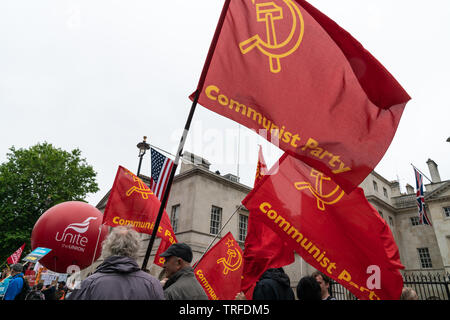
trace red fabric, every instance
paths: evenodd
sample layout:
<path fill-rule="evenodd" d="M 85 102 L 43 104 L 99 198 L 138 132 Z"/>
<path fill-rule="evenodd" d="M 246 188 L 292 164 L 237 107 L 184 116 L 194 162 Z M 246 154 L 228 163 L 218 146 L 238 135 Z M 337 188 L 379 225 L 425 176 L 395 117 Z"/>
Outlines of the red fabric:
<path fill-rule="evenodd" d="M 409 96 L 386 69 L 348 33 L 327 17 L 305 1 L 277 0 L 271 2 L 261 3 L 249 1 L 227 1 L 226 14 L 222 28 L 213 42 L 214 51 L 209 55 L 197 90 L 200 90 L 199 104 L 256 131 L 284 150 L 294 151 L 296 157 L 328 175 L 348 193 L 358 186 L 380 161 L 391 143 Z"/>
<path fill-rule="evenodd" d="M 165 262 L 165 258 L 164 257 L 160 257 L 160 254 L 166 251 L 172 244 L 170 241 L 161 240 L 160 244 L 154 258 L 154 262 L 153 263 L 161 267 L 162 267 Z M 175 243 L 179 242 L 177 241 L 175 236 L 173 236 L 174 240 L 174 244 Z"/>
<path fill-rule="evenodd" d="M 244 199 L 243 203 L 253 214 L 258 216 L 309 264 L 339 282 L 360 299 L 400 299 L 403 282 L 399 269 L 404 268 L 400 261 L 398 248 L 387 224 L 365 198 L 363 190 L 359 187 L 348 196 L 328 178 L 295 158 L 285 153 L 280 160 L 277 174 L 265 176 L 261 183 Z M 373 266 L 379 268 L 377 273 L 372 270 Z"/>
<path fill-rule="evenodd" d="M 22 254 L 23 250 L 25 246 L 25 242 L 21 247 L 14 252 L 11 256 L 7 258 L 7 263 L 10 264 L 17 264 L 19 261 Z"/>
<path fill-rule="evenodd" d="M 243 274 L 241 284 L 241 291 L 244 292 L 248 300 L 252 299 L 254 287 L 261 275 L 269 268 L 279 268 L 285 266 L 294 262 L 295 258 L 293 249 L 279 244 L 284 242 L 277 233 L 263 223 L 263 219 L 253 212 L 249 213 L 247 234 L 244 247 L 244 259 Z M 258 157 L 258 162 L 254 186 L 257 185 L 267 173 L 267 167 L 262 153 L 262 149 L 260 145 Z"/>
<path fill-rule="evenodd" d="M 230 232 L 229 232 L 215 245 L 207 252 L 199 263 L 195 267 L 195 275 L 210 300 L 233 300 L 238 292 L 238 287 L 241 279 L 242 271 L 242 250 Z"/>
<path fill-rule="evenodd" d="M 160 202 L 147 185 L 139 178 L 131 172 L 121 166 L 119 166 L 116 176 L 105 210 L 102 223 L 112 227 L 131 224 L 135 230 L 141 233 L 152 234 L 154 225 L 160 206 Z M 175 243 L 175 236 L 167 212 L 164 210 L 158 230 L 157 236 L 171 243 Z"/>

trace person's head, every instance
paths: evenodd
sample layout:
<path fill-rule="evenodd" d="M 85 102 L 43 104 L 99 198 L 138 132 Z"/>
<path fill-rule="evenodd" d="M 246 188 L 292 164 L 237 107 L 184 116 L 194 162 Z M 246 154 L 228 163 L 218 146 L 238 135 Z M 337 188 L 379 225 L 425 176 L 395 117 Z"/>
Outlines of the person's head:
<path fill-rule="evenodd" d="M 321 289 L 321 294 L 323 300 L 329 296 L 329 292 L 330 282 L 331 282 L 330 278 L 321 272 L 319 271 L 317 271 L 312 274 L 312 275 L 316 280 L 319 284 Z"/>
<path fill-rule="evenodd" d="M 321 289 L 319 284 L 313 276 L 306 276 L 302 278 L 301 278 L 298 284 L 296 289 L 297 293 L 297 296 L 299 300 L 305 300 L 309 301 L 318 300 L 322 300 L 321 295 Z"/>
<path fill-rule="evenodd" d="M 58 289 L 63 289 L 65 287 L 66 283 L 63 281 L 62 281 L 58 283 Z"/>
<path fill-rule="evenodd" d="M 131 258 L 137 260 L 138 256 L 138 252 L 140 248 L 140 239 L 139 235 L 132 227 L 128 225 L 129 226 L 121 226 L 113 228 L 112 232 L 108 236 L 104 241 L 102 245 L 102 256 L 105 258 L 112 256 L 123 256 Z"/>
<path fill-rule="evenodd" d="M 405 287 L 402 289 L 402 293 L 400 299 L 401 300 L 419 300 L 418 296 L 415 290 L 410 287 Z"/>
<path fill-rule="evenodd" d="M 164 261 L 163 267 L 165 271 L 166 277 L 170 278 L 174 274 L 180 270 L 186 267 L 190 266 L 193 256 L 192 250 L 187 244 L 183 243 L 177 243 L 172 245 L 164 252 L 160 256 L 165 258 L 165 263 Z"/>
<path fill-rule="evenodd" d="M 11 268 L 11 275 L 13 275 L 13 276 L 17 274 L 19 274 L 23 272 L 23 265 L 19 263 L 15 264 L 13 264 Z"/>

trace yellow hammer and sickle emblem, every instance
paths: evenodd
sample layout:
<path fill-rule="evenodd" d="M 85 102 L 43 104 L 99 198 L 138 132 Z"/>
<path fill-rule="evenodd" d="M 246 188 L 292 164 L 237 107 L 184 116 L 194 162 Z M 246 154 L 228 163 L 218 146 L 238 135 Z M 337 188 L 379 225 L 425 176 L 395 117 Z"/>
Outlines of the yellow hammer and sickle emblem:
<path fill-rule="evenodd" d="M 337 185 L 332 191 L 327 194 L 323 194 L 323 184 L 322 186 L 324 180 L 328 181 L 331 180 L 329 177 L 324 176 L 324 174 L 316 170 L 312 169 L 310 176 L 317 178 L 316 179 L 314 188 L 310 183 L 306 182 L 298 182 L 294 183 L 296 189 L 301 190 L 308 189 L 317 200 L 317 208 L 322 211 L 325 211 L 325 205 L 331 205 L 337 203 L 341 199 L 344 194 L 344 191 L 338 192 L 341 188 Z"/>
<path fill-rule="evenodd" d="M 130 172 L 128 171 L 125 173 L 128 174 L 132 176 L 134 182 L 138 182 L 138 186 L 134 186 L 129 189 L 126 193 L 126 197 L 127 195 L 129 197 L 132 193 L 136 192 L 141 194 L 141 195 L 144 200 L 148 199 L 148 195 L 154 194 L 153 193 L 149 187 L 139 178 Z"/>
<path fill-rule="evenodd" d="M 217 264 L 218 264 L 222 263 L 224 267 L 223 274 L 227 275 L 229 271 L 233 272 L 239 269 L 242 263 L 242 256 L 238 250 L 234 249 L 228 249 L 227 251 L 227 255 L 228 255 L 226 259 L 223 257 L 217 260 Z M 236 257 L 237 257 L 236 261 L 232 264 L 232 260 Z M 227 243 L 229 247 L 230 247 L 230 243 Z"/>
<path fill-rule="evenodd" d="M 298 6 L 291 0 L 282 0 L 288 7 L 292 16 L 292 23 L 291 30 L 287 38 L 282 42 L 278 42 L 274 21 L 284 19 L 283 8 L 275 4 L 273 1 L 255 4 L 255 0 L 251 0 L 256 7 L 257 22 L 265 22 L 266 26 L 266 41 L 262 40 L 259 35 L 255 35 L 244 41 L 239 44 L 240 49 L 242 54 L 246 54 L 256 47 L 258 50 L 269 58 L 270 71 L 273 73 L 279 73 L 281 69 L 280 59 L 288 56 L 297 50 L 302 40 L 304 32 L 304 23 L 302 15 Z"/>

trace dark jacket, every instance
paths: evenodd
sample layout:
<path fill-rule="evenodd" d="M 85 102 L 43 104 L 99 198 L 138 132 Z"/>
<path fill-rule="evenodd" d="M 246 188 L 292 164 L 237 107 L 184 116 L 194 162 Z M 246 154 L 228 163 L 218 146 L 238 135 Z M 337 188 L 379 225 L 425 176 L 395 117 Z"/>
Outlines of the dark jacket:
<path fill-rule="evenodd" d="M 290 285 L 290 280 L 288 276 L 281 269 L 269 269 L 265 271 L 256 284 L 253 294 L 253 300 L 295 300 L 295 296 L 293 291 Z"/>
<path fill-rule="evenodd" d="M 68 299 L 71 300 L 164 300 L 164 294 L 161 284 L 156 278 L 141 270 L 136 262 L 132 258 L 120 256 L 110 256 L 102 264 L 98 266 L 94 273 L 83 281 L 82 281 L 80 289 L 73 292 Z"/>
<path fill-rule="evenodd" d="M 197 280 L 191 267 L 187 267 L 180 270 L 170 277 L 167 281 L 164 286 L 164 295 L 167 300 L 209 300 L 205 292 L 202 287 Z"/>

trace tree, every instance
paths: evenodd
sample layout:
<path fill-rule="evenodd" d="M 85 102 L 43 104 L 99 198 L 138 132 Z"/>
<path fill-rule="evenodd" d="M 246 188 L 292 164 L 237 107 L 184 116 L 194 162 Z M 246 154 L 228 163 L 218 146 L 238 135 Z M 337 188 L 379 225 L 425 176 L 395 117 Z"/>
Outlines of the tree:
<path fill-rule="evenodd" d="M 87 193 L 96 193 L 99 189 L 95 179 L 96 173 L 91 166 L 87 164 L 86 160 L 81 158 L 81 152 L 78 148 L 69 152 L 53 147 L 50 143 L 46 142 L 32 146 L 28 149 L 17 149 L 13 146 L 7 154 L 7 162 L 0 165 L 0 251 L 1 263 L 20 246 L 26 242 L 25 252 L 30 249 L 31 232 L 35 223 L 44 212 L 56 204 L 67 201 L 83 201 Z"/>

